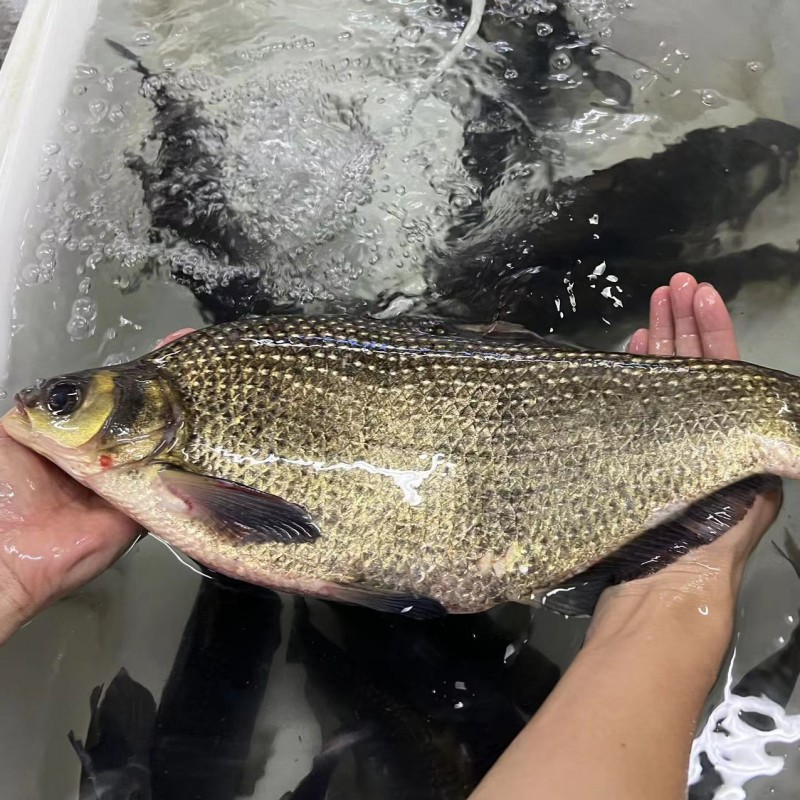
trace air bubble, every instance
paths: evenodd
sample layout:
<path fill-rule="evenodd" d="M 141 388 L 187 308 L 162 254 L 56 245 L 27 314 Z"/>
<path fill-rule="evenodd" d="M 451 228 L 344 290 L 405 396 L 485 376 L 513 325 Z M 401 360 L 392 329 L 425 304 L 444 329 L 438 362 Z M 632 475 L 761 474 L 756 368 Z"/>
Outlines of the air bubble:
<path fill-rule="evenodd" d="M 107 113 L 108 119 L 112 122 L 118 122 L 122 121 L 125 117 L 125 113 L 123 108 L 120 104 L 116 104 L 111 106 Z"/>
<path fill-rule="evenodd" d="M 352 33 L 348 31 L 342 31 L 337 37 L 338 40 L 343 41 L 350 40 L 348 39 L 352 38 Z"/>
<path fill-rule="evenodd" d="M 90 103 L 88 107 L 93 118 L 98 121 L 104 117 L 108 109 L 108 104 L 104 101 L 98 100 Z"/>
<path fill-rule="evenodd" d="M 98 74 L 98 70 L 94 67 L 90 65 L 82 64 L 78 64 L 75 69 L 75 75 L 78 79 L 94 77 Z"/>
<path fill-rule="evenodd" d="M 747 63 L 747 69 L 752 72 L 756 73 L 764 71 L 764 67 L 763 63 L 756 61 L 752 61 Z"/>
<path fill-rule="evenodd" d="M 518 72 L 513 69 L 507 69 L 504 74 L 505 80 L 515 80 L 518 76 Z"/>
<path fill-rule="evenodd" d="M 547 37 L 553 33 L 553 26 L 545 22 L 537 23 L 535 30 L 537 35 L 540 37 Z"/>
<path fill-rule="evenodd" d="M 723 98 L 716 91 L 708 89 L 703 89 L 700 94 L 701 101 L 705 106 L 712 107 L 720 107 L 723 103 Z"/>
<path fill-rule="evenodd" d="M 419 25 L 411 25 L 402 30 L 402 37 L 411 42 L 415 43 L 419 41 L 423 33 L 423 28 Z"/>
<path fill-rule="evenodd" d="M 49 143 L 45 143 L 42 148 L 46 155 L 54 155 L 60 152 L 61 148 L 60 144 L 53 142 Z"/>
<path fill-rule="evenodd" d="M 562 71 L 566 70 L 572 65 L 572 61 L 569 55 L 565 53 L 557 53 L 552 60 L 552 66 L 555 70 Z"/>
<path fill-rule="evenodd" d="M 138 46 L 143 47 L 147 46 L 154 43 L 155 39 L 152 33 L 148 31 L 144 31 L 136 34 L 133 38 L 133 43 Z"/>

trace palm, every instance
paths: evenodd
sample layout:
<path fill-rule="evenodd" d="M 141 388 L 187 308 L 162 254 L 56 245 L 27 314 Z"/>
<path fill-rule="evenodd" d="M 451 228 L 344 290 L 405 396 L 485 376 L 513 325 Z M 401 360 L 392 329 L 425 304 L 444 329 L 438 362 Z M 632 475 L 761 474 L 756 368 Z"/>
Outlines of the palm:
<path fill-rule="evenodd" d="M 137 524 L 109 506 L 106 502 L 72 479 L 51 463 L 16 442 L 0 429 L 0 574 L 3 578 L 1 603 L 20 621 L 54 598 L 79 586 L 107 567 L 130 545 L 138 530 Z M 4 635 L 0 624 L 0 641 Z"/>
<path fill-rule="evenodd" d="M 104 570 L 129 547 L 140 529 L 138 525 L 88 489 L 71 478 L 49 461 L 11 439 L 0 425 L 0 643 L 22 622 L 54 599 L 78 587 Z M 183 329 L 158 344 L 162 347 L 190 329 Z"/>

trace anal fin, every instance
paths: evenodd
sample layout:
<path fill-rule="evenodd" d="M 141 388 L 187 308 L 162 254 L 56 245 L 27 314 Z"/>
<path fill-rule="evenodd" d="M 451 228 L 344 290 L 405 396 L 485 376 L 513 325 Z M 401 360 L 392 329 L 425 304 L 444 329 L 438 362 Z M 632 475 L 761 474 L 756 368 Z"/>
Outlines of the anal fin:
<path fill-rule="evenodd" d="M 379 589 L 368 589 L 360 587 L 337 584 L 332 584 L 326 594 L 332 599 L 343 603 L 367 607 L 380 612 L 397 614 L 418 620 L 426 620 L 437 619 L 448 615 L 447 609 L 439 602 L 431 598 L 417 596 L 405 593 Z"/>
<path fill-rule="evenodd" d="M 692 504 L 677 516 L 645 532 L 612 554 L 546 593 L 540 602 L 546 607 L 568 616 L 586 616 L 591 615 L 602 591 L 611 586 L 656 573 L 693 549 L 713 542 L 740 522 L 751 508 L 757 496 L 780 485 L 780 478 L 770 475 L 756 475 L 734 483 Z"/>

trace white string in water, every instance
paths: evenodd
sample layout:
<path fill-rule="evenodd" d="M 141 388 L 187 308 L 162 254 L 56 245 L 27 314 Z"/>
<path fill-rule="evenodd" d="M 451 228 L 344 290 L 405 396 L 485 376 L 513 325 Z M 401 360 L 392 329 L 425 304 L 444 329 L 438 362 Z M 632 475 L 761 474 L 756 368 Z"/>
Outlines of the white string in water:
<path fill-rule="evenodd" d="M 753 778 L 775 776 L 783 770 L 785 762 L 784 757 L 768 755 L 766 747 L 773 743 L 793 743 L 800 740 L 800 715 L 787 714 L 781 706 L 766 697 L 738 696 L 732 692 L 732 673 L 735 651 L 729 667 L 723 700 L 711 713 L 703 729 L 693 742 L 690 760 L 689 785 L 697 783 L 704 773 L 700 756 L 704 753 L 722 780 L 722 785 L 715 790 L 714 800 L 746 800 L 745 784 Z M 771 718 L 776 726 L 772 731 L 761 731 L 749 725 L 742 717 L 743 712 L 755 713 Z"/>
<path fill-rule="evenodd" d="M 452 48 L 441 61 L 435 71 L 426 81 L 426 85 L 430 86 L 444 73 L 451 69 L 465 49 L 470 40 L 477 34 L 485 11 L 485 0 L 471 0 L 470 15 L 466 25 Z"/>

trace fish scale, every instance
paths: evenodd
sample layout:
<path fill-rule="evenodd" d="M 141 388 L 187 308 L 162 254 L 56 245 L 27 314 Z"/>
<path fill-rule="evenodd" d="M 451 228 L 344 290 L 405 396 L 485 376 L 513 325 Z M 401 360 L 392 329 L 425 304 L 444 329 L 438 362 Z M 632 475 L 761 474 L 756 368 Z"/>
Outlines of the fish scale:
<path fill-rule="evenodd" d="M 277 588 L 352 600 L 351 588 L 366 589 L 374 597 L 431 598 L 452 612 L 480 611 L 502 601 L 529 601 L 614 563 L 617 573 L 602 578 L 611 583 L 653 561 L 666 564 L 678 552 L 711 540 L 740 519 L 754 498 L 754 485 L 737 483 L 757 474 L 799 475 L 798 378 L 746 363 L 589 352 L 553 345 L 525 332 L 478 332 L 427 320 L 373 321 L 341 317 L 286 317 L 251 319 L 203 329 L 120 369 L 146 374 L 177 406 L 180 422 L 175 441 L 156 457 L 90 475 L 88 485 L 171 543 L 216 571 Z M 206 497 L 201 490 L 181 515 L 165 501 L 158 471 L 165 465 L 216 489 L 222 516 L 236 516 L 240 495 L 213 482 L 226 481 L 295 505 L 278 507 L 275 518 L 284 538 L 260 534 L 242 538 L 189 511 Z M 315 528 L 304 539 L 293 538 L 308 525 L 296 507 L 306 511 Z M 576 593 L 566 611 L 590 608 Z M 137 425 L 155 428 L 142 410 Z"/>
<path fill-rule="evenodd" d="M 192 433 L 181 455 L 190 468 L 271 492 L 307 508 L 323 533 L 318 543 L 303 546 L 245 545 L 236 554 L 267 575 L 275 569 L 338 583 L 352 580 L 437 597 L 455 609 L 476 610 L 504 598 L 528 598 L 538 589 L 554 585 L 645 530 L 647 520 L 676 501 L 688 502 L 758 470 L 759 454 L 746 435 L 748 407 L 756 419 L 765 417 L 752 386 L 779 387 L 778 377 L 752 376 L 740 365 L 558 351 L 537 346 L 469 340 L 433 324 L 428 330 L 336 319 L 276 319 L 211 328 L 150 357 L 181 393 Z M 392 480 L 357 469 L 330 469 L 331 465 L 364 462 L 390 470 L 415 470 L 432 453 L 442 453 L 455 467 L 427 479 L 419 490 L 422 505 L 412 508 Z M 414 583 L 404 578 L 424 545 L 430 569 Z M 258 462 L 271 455 L 325 465 L 320 468 Z M 241 380 L 244 366 L 267 378 L 263 388 Z M 504 559 L 513 544 L 518 548 L 500 568 L 486 570 L 485 563 Z M 252 458 L 246 467 L 231 460 L 227 451 Z M 241 417 L 231 418 L 230 399 L 244 409 Z M 455 555 L 463 570 L 451 570 Z M 741 388 L 730 395 L 729 380 Z"/>

